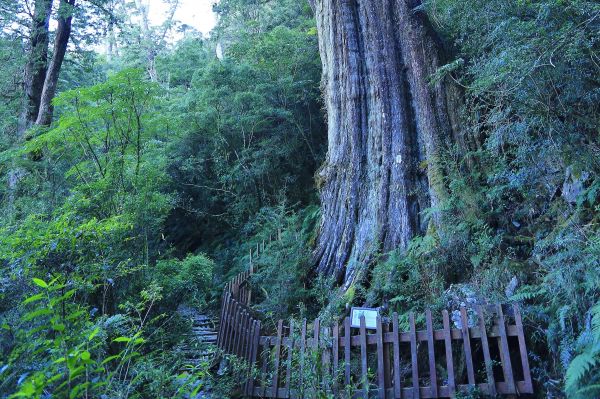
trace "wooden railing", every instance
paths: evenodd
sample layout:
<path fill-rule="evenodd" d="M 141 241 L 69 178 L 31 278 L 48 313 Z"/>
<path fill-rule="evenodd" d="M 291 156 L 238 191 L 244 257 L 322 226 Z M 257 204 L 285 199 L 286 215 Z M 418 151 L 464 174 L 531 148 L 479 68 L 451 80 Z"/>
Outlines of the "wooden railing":
<path fill-rule="evenodd" d="M 464 307 L 454 313 L 451 321 L 448 311 L 444 310 L 436 327 L 431 311 L 425 313 L 425 330 L 417 330 L 414 313 L 406 319 L 407 331 L 400 330 L 401 322 L 396 313 L 388 320 L 377 318 L 375 330 L 367 330 L 363 316 L 360 320 L 360 328 L 352 328 L 348 316 L 340 323 L 324 327 L 318 318 L 310 325 L 304 319 L 297 328 L 293 320 L 286 324 L 280 319 L 273 335 L 261 335 L 261 323 L 250 308 L 251 293 L 249 279 L 253 272 L 252 262 L 249 270 L 238 274 L 224 289 L 220 328 L 217 344 L 221 350 L 246 360 L 257 372 L 250 375 L 243 387 L 244 395 L 251 397 L 276 398 L 295 398 L 314 397 L 317 390 L 331 392 L 337 397 L 370 398 L 441 398 L 454 397 L 457 392 L 473 389 L 489 395 L 517 395 L 534 393 L 527 355 L 522 319 L 518 307 L 486 306 L 467 311 Z M 452 329 L 451 322 L 460 327 Z M 312 338 L 306 334 L 312 330 Z"/>

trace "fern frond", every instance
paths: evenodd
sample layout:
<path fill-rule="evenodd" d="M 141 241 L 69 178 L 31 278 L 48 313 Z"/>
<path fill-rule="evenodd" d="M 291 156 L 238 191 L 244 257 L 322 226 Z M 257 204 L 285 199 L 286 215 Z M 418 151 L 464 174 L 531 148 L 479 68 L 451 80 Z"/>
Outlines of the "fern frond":
<path fill-rule="evenodd" d="M 587 398 L 598 397 L 600 392 L 600 383 L 597 384 L 589 385 L 577 390 L 576 395 L 579 397 L 583 398 Z"/>
<path fill-rule="evenodd" d="M 586 351 L 575 357 L 571 362 L 566 372 L 565 381 L 565 388 L 567 392 L 576 392 L 578 386 L 586 374 L 598 363 L 599 359 L 591 352 Z"/>
<path fill-rule="evenodd" d="M 542 296 L 547 293 L 546 289 L 542 286 L 524 285 L 513 295 L 508 299 L 513 302 L 517 302 L 528 301 Z"/>
<path fill-rule="evenodd" d="M 600 341 L 600 300 L 596 305 L 591 308 L 592 322 L 592 331 L 594 338 L 595 341 Z"/>

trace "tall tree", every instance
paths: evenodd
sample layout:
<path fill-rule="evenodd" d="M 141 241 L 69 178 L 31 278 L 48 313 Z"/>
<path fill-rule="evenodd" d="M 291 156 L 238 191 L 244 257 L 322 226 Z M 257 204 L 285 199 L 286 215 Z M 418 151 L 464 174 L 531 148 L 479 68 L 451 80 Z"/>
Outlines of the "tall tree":
<path fill-rule="evenodd" d="M 73 13 L 75 4 L 75 0 L 61 0 L 58 12 L 58 24 L 54 44 L 54 53 L 46 74 L 42 91 L 39 110 L 36 121 L 37 125 L 50 125 L 52 120 L 53 108 L 51 102 L 55 95 L 60 71 L 66 52 L 71 32 Z"/>
<path fill-rule="evenodd" d="M 318 176 L 321 186 L 322 222 L 315 254 L 318 272 L 336 276 L 337 280 L 349 285 L 376 252 L 405 247 L 413 236 L 427 227 L 421 212 L 428 207 L 436 208 L 446 192 L 439 152 L 453 139 L 455 91 L 442 80 L 430 86 L 427 78 L 442 65 L 442 53 L 437 39 L 424 14 L 416 9 L 422 2 L 414 0 L 376 0 L 367 2 L 354 0 L 312 0 L 311 5 L 315 11 L 323 69 L 323 81 L 328 119 L 329 148 L 326 161 Z"/>
<path fill-rule="evenodd" d="M 40 106 L 43 88 L 47 70 L 49 35 L 49 23 L 52 6 L 52 0 L 36 0 L 34 5 L 29 42 L 29 51 L 24 78 L 25 104 L 22 125 L 19 129 L 18 135 L 21 137 L 25 129 L 36 121 Z"/>

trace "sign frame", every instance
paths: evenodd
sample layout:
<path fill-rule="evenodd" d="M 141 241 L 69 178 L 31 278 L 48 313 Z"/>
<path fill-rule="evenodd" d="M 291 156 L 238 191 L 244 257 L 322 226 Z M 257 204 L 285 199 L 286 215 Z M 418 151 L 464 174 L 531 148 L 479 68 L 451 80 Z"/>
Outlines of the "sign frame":
<path fill-rule="evenodd" d="M 365 324 L 367 329 L 376 329 L 377 327 L 376 321 L 378 316 L 380 316 L 380 308 L 355 307 L 351 307 L 350 317 L 351 323 L 351 327 L 356 328 L 360 328 L 360 316 L 363 315 L 365 316 Z"/>

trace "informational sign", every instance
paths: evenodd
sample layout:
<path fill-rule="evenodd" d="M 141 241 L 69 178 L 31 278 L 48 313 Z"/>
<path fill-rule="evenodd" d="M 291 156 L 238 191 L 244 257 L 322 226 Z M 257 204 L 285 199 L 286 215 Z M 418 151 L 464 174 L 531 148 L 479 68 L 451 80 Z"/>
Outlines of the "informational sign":
<path fill-rule="evenodd" d="M 379 313 L 379 309 L 375 308 L 351 307 L 351 327 L 360 328 L 360 317 L 363 316 L 365 317 L 365 324 L 367 329 L 376 329 L 376 320 Z"/>

